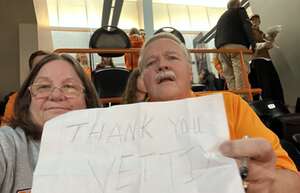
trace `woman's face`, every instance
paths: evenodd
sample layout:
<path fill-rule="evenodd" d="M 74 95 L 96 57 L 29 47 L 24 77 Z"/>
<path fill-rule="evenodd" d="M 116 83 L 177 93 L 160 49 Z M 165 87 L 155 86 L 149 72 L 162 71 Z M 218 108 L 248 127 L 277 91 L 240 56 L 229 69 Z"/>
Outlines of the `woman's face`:
<path fill-rule="evenodd" d="M 143 101 L 145 98 L 146 94 L 146 90 L 142 77 L 139 75 L 137 78 L 137 86 L 136 97 L 138 101 Z"/>
<path fill-rule="evenodd" d="M 31 103 L 29 108 L 32 118 L 35 123 L 41 127 L 43 127 L 44 123 L 50 119 L 59 115 L 67 112 L 73 110 L 86 108 L 85 96 L 82 82 L 71 65 L 67 61 L 59 60 L 54 60 L 44 65 L 38 73 L 33 83 L 30 87 L 31 99 Z"/>

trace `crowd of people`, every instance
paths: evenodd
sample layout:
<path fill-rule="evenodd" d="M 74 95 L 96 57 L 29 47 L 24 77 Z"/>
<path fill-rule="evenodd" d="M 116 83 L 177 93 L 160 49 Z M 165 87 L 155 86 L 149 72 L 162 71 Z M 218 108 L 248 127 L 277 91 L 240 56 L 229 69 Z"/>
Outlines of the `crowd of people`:
<path fill-rule="evenodd" d="M 0 192 L 16 192 L 31 188 L 33 172 L 38 160 L 39 148 L 44 124 L 50 119 L 70 111 L 89 108 L 99 108 L 98 96 L 91 81 L 80 64 L 87 65 L 87 58 L 83 55 L 78 55 L 77 60 L 68 55 L 39 51 L 32 54 L 29 61 L 31 71 L 19 90 L 14 94 L 8 106 L 10 114 L 5 118 L 5 126 L 0 128 Z M 235 159 L 239 165 L 242 158 L 249 157 L 248 168 L 250 173 L 245 180 L 247 185 L 247 193 L 300 193 L 300 177 L 295 165 L 286 152 L 281 146 L 278 137 L 264 125 L 245 100 L 230 92 L 221 92 L 224 102 L 224 106 L 227 117 L 230 139 L 221 144 L 219 148 L 224 155 Z M 175 36 L 166 32 L 162 32 L 151 37 L 140 45 L 141 49 L 138 55 L 134 55 L 134 65 L 132 61 L 128 66 L 131 72 L 124 95 L 124 103 L 167 101 L 196 97 L 209 96 L 208 93 L 195 93 L 191 92 L 192 73 L 191 56 L 184 44 Z M 273 48 L 272 40 L 266 40 L 263 32 L 259 30 L 260 18 L 257 14 L 251 18 L 252 26 L 247 22 L 248 17 L 244 9 L 240 7 L 239 1 L 231 0 L 228 5 L 228 9 L 220 19 L 217 27 L 216 48 L 231 48 L 235 47 L 252 48 L 254 52 L 254 57 L 251 64 L 251 68 L 257 74 L 251 74 L 259 84 L 260 68 L 264 65 L 270 65 L 265 68 L 274 68 L 267 50 Z M 225 78 L 229 89 L 238 89 L 243 87 L 237 62 L 238 58 L 235 54 L 219 54 L 220 59 L 223 66 L 222 74 Z M 247 29 L 245 34 L 231 37 L 231 41 L 227 41 L 228 36 L 234 36 L 228 32 L 224 32 L 228 27 L 228 23 L 231 25 L 241 19 L 246 22 L 240 25 Z M 249 140 L 243 140 L 243 136 L 251 136 Z M 238 34 L 240 29 L 236 27 L 233 31 Z M 265 90 L 265 97 L 269 97 L 269 92 Z M 135 38 L 135 32 L 131 35 Z M 244 41 L 240 42 L 239 37 Z"/>
<path fill-rule="evenodd" d="M 250 19 L 244 7 L 241 7 L 241 4 L 239 0 L 230 0 L 227 5 L 227 10 L 222 14 L 217 23 L 216 30 L 215 47 L 219 49 L 225 48 L 226 49 L 245 49 L 243 50 L 252 49 L 253 55 L 244 54 L 243 56 L 246 74 L 249 74 L 250 87 L 257 88 L 261 88 L 262 90 L 260 97 L 264 99 L 278 100 L 284 104 L 283 90 L 280 81 L 279 77 L 270 57 L 269 52 L 273 45 L 278 32 L 275 32 L 268 36 L 259 29 L 260 21 L 260 15 L 254 14 Z M 219 53 L 217 56 L 222 65 L 222 72 L 229 90 L 238 90 L 243 88 L 247 88 L 247 82 L 244 81 L 249 79 L 243 79 L 241 69 L 242 69 L 242 65 L 239 53 Z M 256 99 L 260 98 L 256 95 Z"/>

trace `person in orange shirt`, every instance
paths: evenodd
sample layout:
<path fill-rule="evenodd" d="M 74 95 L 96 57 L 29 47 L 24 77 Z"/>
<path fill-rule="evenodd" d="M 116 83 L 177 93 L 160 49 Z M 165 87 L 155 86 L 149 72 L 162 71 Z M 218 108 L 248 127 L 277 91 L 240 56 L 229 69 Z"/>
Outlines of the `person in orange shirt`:
<path fill-rule="evenodd" d="M 145 29 L 140 29 L 139 31 L 141 36 L 143 40 L 144 41 L 145 41 L 146 35 L 146 34 L 144 30 Z"/>
<path fill-rule="evenodd" d="M 143 37 L 141 37 L 138 29 L 134 28 L 132 28 L 129 33 L 129 38 L 131 43 L 131 47 L 134 48 L 141 48 L 144 42 L 144 41 Z M 139 55 L 139 53 L 126 53 L 125 56 L 125 65 L 127 69 L 131 71 L 132 70 L 137 67 Z"/>
<path fill-rule="evenodd" d="M 91 78 L 91 69 L 89 65 L 88 64 L 88 57 L 86 53 L 77 53 L 75 56 L 76 59 L 79 63 L 83 69 L 86 75 L 90 78 Z"/>
<path fill-rule="evenodd" d="M 223 142 L 219 148 L 223 155 L 239 160 L 248 156 L 248 175 L 245 180 L 245 184 L 247 187 L 247 193 L 263 193 L 267 192 L 278 193 L 299 193 L 300 187 L 300 177 L 297 173 L 296 166 L 285 151 L 280 145 L 278 137 L 261 122 L 259 118 L 247 103 L 239 96 L 229 92 L 220 92 L 223 95 L 224 107 L 227 117 L 227 121 L 230 135 L 230 140 Z M 142 48 L 139 62 L 139 66 L 147 93 L 150 101 L 165 101 L 195 97 L 195 95 L 191 90 L 192 70 L 190 54 L 184 45 L 173 35 L 169 33 L 159 33 L 148 40 Z M 247 140 L 241 139 L 245 136 L 250 136 L 251 138 Z"/>
<path fill-rule="evenodd" d="M 101 61 L 100 63 L 96 65 L 96 70 L 100 69 L 109 68 L 115 68 L 115 66 L 111 57 L 101 57 Z"/>
<path fill-rule="evenodd" d="M 15 101 L 18 93 L 19 92 L 15 92 L 10 95 L 7 103 L 5 107 L 5 110 L 4 115 L 1 119 L 1 125 L 5 125 L 6 124 L 12 119 L 13 115 Z M 29 60 L 29 66 L 30 72 L 34 67 L 34 66 L 46 56 L 50 54 L 51 53 L 41 50 L 37 50 L 30 55 Z"/>
<path fill-rule="evenodd" d="M 213 58 L 213 62 L 214 66 L 218 73 L 221 78 L 224 78 L 224 71 L 221 63 L 218 57 L 218 54 L 215 54 Z"/>

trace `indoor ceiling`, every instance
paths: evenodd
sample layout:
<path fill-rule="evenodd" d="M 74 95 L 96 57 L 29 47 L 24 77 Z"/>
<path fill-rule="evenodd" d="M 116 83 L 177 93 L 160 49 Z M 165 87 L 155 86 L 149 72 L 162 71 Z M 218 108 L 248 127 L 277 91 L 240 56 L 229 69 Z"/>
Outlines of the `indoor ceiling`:
<path fill-rule="evenodd" d="M 197 5 L 209 7 L 226 7 L 228 0 L 152 0 L 153 3 L 159 3 L 174 4 L 178 4 L 193 5 Z M 127 1 L 143 1 L 141 0 L 124 0 Z"/>

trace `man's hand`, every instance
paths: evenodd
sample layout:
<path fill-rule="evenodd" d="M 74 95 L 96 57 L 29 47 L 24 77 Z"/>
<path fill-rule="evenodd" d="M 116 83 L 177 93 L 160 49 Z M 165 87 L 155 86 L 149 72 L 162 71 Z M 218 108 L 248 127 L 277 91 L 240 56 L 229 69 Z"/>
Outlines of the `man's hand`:
<path fill-rule="evenodd" d="M 255 43 L 250 46 L 250 49 L 254 54 L 255 52 L 257 48 L 256 49 L 256 44 Z"/>
<path fill-rule="evenodd" d="M 234 158 L 238 160 L 245 157 L 249 157 L 248 167 L 249 171 L 248 177 L 245 179 L 248 183 L 248 188 L 247 193 L 272 193 L 272 188 L 276 175 L 276 171 L 275 167 L 276 157 L 274 152 L 270 143 L 264 139 L 258 138 L 249 138 L 251 139 L 244 140 L 244 139 L 228 141 L 224 142 L 220 147 L 221 152 L 226 156 Z"/>
<path fill-rule="evenodd" d="M 267 49 L 269 49 L 273 48 L 273 42 L 269 41 L 267 41 L 264 43 L 264 47 Z"/>
<path fill-rule="evenodd" d="M 272 32 L 266 34 L 266 39 L 270 41 L 274 41 L 279 32 L 280 31 L 276 31 Z"/>
<path fill-rule="evenodd" d="M 267 41 L 265 42 L 256 43 L 256 50 L 266 49 L 270 49 L 273 48 L 274 44 L 273 46 L 273 42 Z"/>

